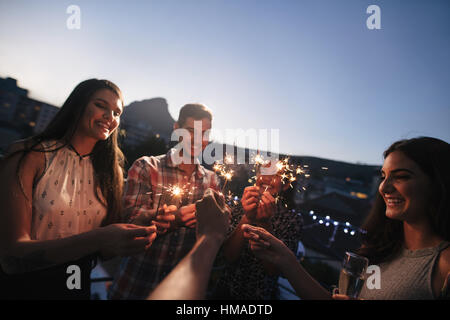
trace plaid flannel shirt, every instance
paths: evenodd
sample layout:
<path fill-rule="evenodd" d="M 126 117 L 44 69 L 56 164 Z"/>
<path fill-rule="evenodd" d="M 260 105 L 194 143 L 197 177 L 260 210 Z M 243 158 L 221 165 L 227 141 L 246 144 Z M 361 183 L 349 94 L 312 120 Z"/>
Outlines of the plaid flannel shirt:
<path fill-rule="evenodd" d="M 155 157 L 142 157 L 134 162 L 128 173 L 127 185 L 124 198 L 124 211 L 126 221 L 131 222 L 143 215 L 147 215 L 150 219 L 154 219 L 153 210 L 166 204 L 170 204 L 171 198 L 167 188 L 174 185 L 183 186 L 186 190 L 180 200 L 182 206 L 194 203 L 201 198 L 208 187 L 219 191 L 219 181 L 215 173 L 198 164 L 191 177 L 186 177 L 183 171 L 175 165 L 172 158 L 174 150 L 172 148 L 167 154 Z M 196 240 L 195 229 L 180 227 L 174 231 L 158 236 L 148 250 L 141 254 L 124 258 L 121 264 L 108 293 L 109 299 L 146 299 L 151 292 L 188 252 L 193 246 Z"/>

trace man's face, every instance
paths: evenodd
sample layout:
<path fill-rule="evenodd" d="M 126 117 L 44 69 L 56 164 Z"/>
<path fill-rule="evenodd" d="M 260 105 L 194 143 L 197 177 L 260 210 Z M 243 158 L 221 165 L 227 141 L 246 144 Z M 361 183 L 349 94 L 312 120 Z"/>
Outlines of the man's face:
<path fill-rule="evenodd" d="M 188 144 L 187 141 L 183 141 L 184 145 L 184 150 L 188 152 L 191 158 L 195 158 L 199 156 L 203 151 L 209 143 L 209 134 L 205 132 L 211 129 L 211 122 L 208 118 L 196 119 L 188 117 L 181 128 L 178 124 L 179 123 L 175 123 L 174 129 L 178 129 L 180 128 L 185 129 L 189 132 L 190 140 Z"/>

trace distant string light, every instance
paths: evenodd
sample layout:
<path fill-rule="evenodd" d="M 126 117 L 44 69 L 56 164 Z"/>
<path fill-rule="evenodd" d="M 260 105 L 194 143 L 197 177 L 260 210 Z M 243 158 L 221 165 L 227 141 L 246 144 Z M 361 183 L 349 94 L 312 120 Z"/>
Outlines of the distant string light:
<path fill-rule="evenodd" d="M 354 236 L 358 233 L 361 234 L 365 234 L 367 231 L 351 224 L 347 221 L 343 222 L 332 219 L 329 215 L 323 216 L 319 215 L 312 210 L 309 213 L 309 217 L 314 221 L 313 223 L 303 227 L 306 228 L 310 228 L 314 226 L 320 225 L 324 225 L 326 227 L 333 226 L 334 230 L 341 229 L 346 234 Z M 296 213 L 301 214 L 294 210 L 291 211 Z M 334 235 L 332 240 L 334 241 Z"/>
<path fill-rule="evenodd" d="M 333 228 L 333 233 L 329 240 L 328 247 L 335 241 L 335 236 L 338 230 L 341 230 L 345 235 L 354 236 L 357 234 L 366 234 L 366 230 L 360 228 L 351 224 L 347 221 L 343 222 L 332 219 L 330 215 L 321 216 L 312 210 L 308 214 L 314 222 L 303 227 L 305 230 L 314 226 L 321 226 Z M 309 165 L 296 165 L 289 164 L 289 157 L 286 157 L 276 162 L 276 174 L 280 176 L 283 184 L 288 184 L 291 188 L 293 187 L 292 183 L 298 180 L 299 175 L 308 179 L 311 175 L 308 173 Z M 234 164 L 234 158 L 230 155 L 226 155 L 221 163 L 216 162 L 213 168 L 216 173 L 225 180 L 224 186 L 222 191 L 229 205 L 237 205 L 240 199 L 229 191 L 226 193 L 224 192 L 225 186 L 232 178 L 235 172 L 230 167 L 230 165 Z M 254 184 L 256 181 L 256 175 L 262 166 L 266 166 L 270 164 L 270 160 L 265 159 L 259 152 L 251 157 L 254 167 L 252 171 L 256 174 L 247 181 Z M 294 209 L 291 212 L 298 215 L 306 215 Z M 328 167 L 322 166 L 321 170 L 328 171 Z M 305 186 L 301 186 L 302 191 L 306 191 Z M 280 200 L 278 195 L 276 201 Z"/>
<path fill-rule="evenodd" d="M 357 233 L 366 235 L 367 231 L 351 224 L 347 221 L 343 222 L 332 219 L 328 214 L 324 217 L 315 213 L 312 209 L 309 213 L 309 215 L 314 222 L 314 223 L 304 226 L 303 225 L 303 229 L 308 229 L 312 227 L 321 225 L 327 227 L 333 226 L 333 233 L 329 240 L 330 245 L 335 239 L 335 235 L 338 229 L 341 229 L 343 233 L 354 237 Z M 240 200 L 240 198 L 229 193 L 226 197 L 226 199 L 229 205 L 237 205 Z M 289 211 L 294 214 L 305 216 L 301 212 L 294 209 Z"/>

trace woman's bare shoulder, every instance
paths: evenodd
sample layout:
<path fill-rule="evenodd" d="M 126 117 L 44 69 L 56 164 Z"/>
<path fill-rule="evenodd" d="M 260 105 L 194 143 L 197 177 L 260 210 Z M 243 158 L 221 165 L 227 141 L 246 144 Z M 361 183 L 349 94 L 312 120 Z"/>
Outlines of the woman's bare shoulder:
<path fill-rule="evenodd" d="M 440 257 L 440 258 L 442 265 L 446 267 L 448 272 L 450 272 L 450 246 L 449 246 L 441 252 Z"/>
<path fill-rule="evenodd" d="M 20 140 L 13 143 L 9 146 L 4 157 L 2 161 L 5 167 L 9 168 L 13 167 L 17 167 L 19 161 L 24 161 L 20 164 L 27 168 L 27 170 L 34 169 L 38 171 L 42 171 L 45 165 L 45 157 L 44 153 L 39 151 L 41 148 L 34 148 L 37 144 L 30 139 L 23 139 L 25 140 Z"/>

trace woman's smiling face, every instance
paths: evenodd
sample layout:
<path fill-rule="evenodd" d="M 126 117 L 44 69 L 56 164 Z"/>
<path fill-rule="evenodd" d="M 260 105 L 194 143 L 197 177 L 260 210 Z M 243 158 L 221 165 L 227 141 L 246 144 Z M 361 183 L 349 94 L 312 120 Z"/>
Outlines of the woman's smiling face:
<path fill-rule="evenodd" d="M 386 216 L 389 218 L 409 222 L 416 222 L 426 218 L 427 212 L 431 206 L 431 180 L 420 168 L 417 164 L 400 151 L 394 151 L 387 156 L 385 160 L 381 171 L 382 181 L 379 186 L 379 191 L 385 202 L 386 206 Z"/>
<path fill-rule="evenodd" d="M 101 89 L 94 93 L 87 105 L 83 115 L 78 129 L 86 136 L 98 140 L 105 140 L 116 130 L 120 123 L 120 116 L 123 110 L 122 102 L 118 96 L 112 91 L 108 89 Z"/>

